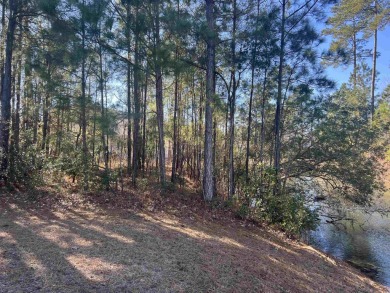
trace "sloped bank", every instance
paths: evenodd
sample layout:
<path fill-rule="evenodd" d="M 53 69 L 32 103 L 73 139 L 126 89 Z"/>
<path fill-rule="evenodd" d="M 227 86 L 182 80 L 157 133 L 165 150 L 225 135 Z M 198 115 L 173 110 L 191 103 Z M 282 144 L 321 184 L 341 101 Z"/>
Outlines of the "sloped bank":
<path fill-rule="evenodd" d="M 75 193 L 61 201 L 57 200 L 55 205 L 44 200 L 48 196 L 51 201 L 60 195 L 47 194 L 39 196 L 40 204 L 0 197 L 0 292 L 212 292 L 387 292 L 387 289 L 371 280 L 344 262 L 336 260 L 306 245 L 289 240 L 275 232 L 202 208 L 201 204 L 187 199 L 179 201 L 175 196 L 152 200 L 144 195 L 144 201 L 136 200 L 137 195 L 126 196 L 121 207 L 116 204 L 122 200 L 117 195 L 111 194 L 83 196 Z"/>

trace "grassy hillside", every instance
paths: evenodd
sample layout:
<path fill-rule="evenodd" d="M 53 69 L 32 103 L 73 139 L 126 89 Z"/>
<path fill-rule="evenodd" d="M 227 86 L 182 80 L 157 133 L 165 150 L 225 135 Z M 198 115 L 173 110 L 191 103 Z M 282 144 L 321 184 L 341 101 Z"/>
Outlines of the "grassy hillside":
<path fill-rule="evenodd" d="M 76 192 L 68 192 L 45 189 L 0 196 L 0 292 L 7 292 L 387 292 L 384 288 L 369 279 L 348 265 L 332 258 L 308 246 L 288 239 L 282 234 L 254 224 L 236 219 L 232 214 L 205 205 L 198 196 L 184 191 L 168 195 L 161 195 L 150 189 L 135 193 L 127 192 L 122 194 L 106 193 L 82 195 Z"/>

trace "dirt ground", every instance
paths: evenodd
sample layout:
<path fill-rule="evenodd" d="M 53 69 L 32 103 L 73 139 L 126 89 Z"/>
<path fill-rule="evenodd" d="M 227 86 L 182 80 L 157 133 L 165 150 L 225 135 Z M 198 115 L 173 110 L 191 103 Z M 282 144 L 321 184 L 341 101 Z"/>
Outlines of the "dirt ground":
<path fill-rule="evenodd" d="M 334 259 L 308 246 L 288 239 L 284 236 L 267 228 L 235 219 L 229 215 L 224 218 L 217 212 L 203 204 L 201 200 L 178 194 L 174 197 L 147 195 L 148 200 L 137 200 L 134 194 L 118 195 L 110 193 L 100 195 L 69 193 L 65 198 L 55 191 L 39 190 L 11 195 L 0 194 L 0 293 L 21 292 L 316 292 L 387 292 L 386 288 L 380 286 L 343 262 Z"/>

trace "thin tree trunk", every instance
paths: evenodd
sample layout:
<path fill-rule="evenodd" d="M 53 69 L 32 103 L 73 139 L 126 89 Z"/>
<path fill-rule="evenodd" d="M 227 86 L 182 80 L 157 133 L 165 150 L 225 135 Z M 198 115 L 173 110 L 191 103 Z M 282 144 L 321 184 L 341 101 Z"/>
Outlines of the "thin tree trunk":
<path fill-rule="evenodd" d="M 110 186 L 109 173 L 109 168 L 108 164 L 109 158 L 109 152 L 108 147 L 106 143 L 106 128 L 107 122 L 106 120 L 107 118 L 105 114 L 104 91 L 104 83 L 103 60 L 103 53 L 102 48 L 103 47 L 99 46 L 99 89 L 100 93 L 101 113 L 102 124 L 101 131 L 101 135 L 103 152 L 104 160 L 104 170 L 105 174 L 104 174 L 106 182 L 106 190 L 109 190 Z"/>
<path fill-rule="evenodd" d="M 247 184 L 249 181 L 249 166 L 250 146 L 251 133 L 252 121 L 252 106 L 253 102 L 254 82 L 254 66 L 252 63 L 251 76 L 251 87 L 249 101 L 249 106 L 247 134 L 246 146 L 246 150 L 245 171 L 245 177 Z"/>
<path fill-rule="evenodd" d="M 356 33 L 353 33 L 353 86 L 354 90 L 356 88 L 357 80 L 357 38 Z"/>
<path fill-rule="evenodd" d="M 92 159 L 91 161 L 94 166 L 95 164 L 95 153 L 96 135 L 96 129 L 97 111 L 98 102 L 97 104 L 98 95 L 97 92 L 96 94 L 94 104 L 93 122 L 92 140 Z M 58 115 L 58 121 L 57 125 L 59 126 L 59 112 Z"/>
<path fill-rule="evenodd" d="M 50 69 L 50 62 L 51 61 L 47 60 L 47 71 L 48 79 L 46 83 L 46 90 L 44 99 L 43 104 L 43 121 L 42 138 L 41 151 L 45 150 L 48 138 L 49 117 L 50 98 L 50 94 L 49 89 L 51 87 L 51 83 L 50 74 L 51 74 Z"/>
<path fill-rule="evenodd" d="M 89 181 L 88 174 L 89 170 L 88 163 L 88 157 L 87 134 L 87 130 L 86 107 L 86 50 L 85 46 L 86 32 L 84 15 L 82 15 L 81 25 L 82 33 L 82 62 L 81 75 L 82 73 L 81 82 L 81 117 L 82 139 L 82 149 L 83 157 L 82 155 L 83 167 L 83 187 L 84 191 L 88 191 L 89 187 Z M 85 0 L 83 0 L 83 7 L 85 7 Z"/>
<path fill-rule="evenodd" d="M 198 164 L 197 178 L 199 182 L 201 179 L 201 172 L 202 146 L 202 142 L 203 126 L 202 121 L 203 123 L 203 114 L 204 110 L 203 106 L 204 96 L 204 83 L 202 79 L 200 82 L 200 90 L 199 109 L 199 121 L 198 138 L 197 136 L 198 144 L 198 157 L 197 162 L 198 160 L 197 166 Z"/>
<path fill-rule="evenodd" d="M 267 74 L 267 68 L 265 68 L 264 71 L 264 76 L 262 93 L 261 110 L 261 125 L 260 140 L 261 138 L 260 145 L 260 155 L 261 171 L 263 170 L 264 154 L 265 133 L 265 110 L 266 94 Z"/>
<path fill-rule="evenodd" d="M 250 145 L 251 136 L 252 118 L 252 107 L 253 103 L 254 83 L 255 63 L 256 59 L 257 49 L 257 34 L 255 34 L 254 45 L 253 52 L 252 50 L 251 75 L 251 86 L 250 91 L 249 106 L 247 135 L 246 148 L 245 172 L 245 176 L 247 184 L 249 181 L 249 167 Z M 257 5 L 257 11 L 256 28 L 258 27 L 258 23 L 260 14 L 260 0 L 258 0 Z"/>
<path fill-rule="evenodd" d="M 205 117 L 205 131 L 204 154 L 203 195 L 206 201 L 211 201 L 214 193 L 214 186 L 213 177 L 214 173 L 213 158 L 213 107 L 215 91 L 214 81 L 215 67 L 215 35 L 214 37 L 215 30 L 214 0 L 206 0 L 206 15 L 208 31 L 207 44 L 207 59 L 206 82 L 206 94 Z"/>
<path fill-rule="evenodd" d="M 176 166 L 175 165 L 176 170 L 178 170 L 180 166 L 180 162 L 182 155 L 182 150 L 180 146 L 181 144 L 181 128 L 182 122 L 185 123 L 181 120 L 184 116 L 184 111 L 181 111 L 181 107 L 180 106 L 182 102 L 181 97 L 182 99 L 180 91 L 178 91 L 178 101 L 177 116 L 176 123 L 177 131 L 176 136 L 177 134 L 176 141 Z"/>
<path fill-rule="evenodd" d="M 41 97 L 40 93 L 38 93 L 37 89 L 37 85 L 34 92 L 34 86 L 32 86 L 32 94 L 34 98 L 33 105 L 34 105 L 33 130 L 33 144 L 37 146 L 38 149 L 38 143 L 37 145 L 38 139 L 38 132 L 39 116 L 41 101 Z"/>
<path fill-rule="evenodd" d="M 20 115 L 21 95 L 21 79 L 22 81 L 21 72 L 22 68 L 21 56 L 18 61 L 17 86 L 16 84 L 16 97 L 15 118 L 15 122 L 13 132 L 14 142 L 14 146 L 16 154 L 18 154 L 20 148 L 19 144 L 20 138 Z"/>
<path fill-rule="evenodd" d="M 230 108 L 230 112 L 229 123 L 230 127 L 229 136 L 229 182 L 228 195 L 229 199 L 231 199 L 235 193 L 234 170 L 234 152 L 235 130 L 235 118 L 236 96 L 237 87 L 236 74 L 236 35 L 237 17 L 237 13 L 236 0 L 233 0 L 233 17 L 232 40 L 231 47 L 232 61 L 231 59 L 232 65 L 231 73 L 232 77 L 232 92 Z"/>
<path fill-rule="evenodd" d="M 15 121 L 15 115 L 16 93 L 16 79 L 15 74 L 18 70 L 17 65 L 18 64 L 14 62 L 12 72 L 13 72 L 12 77 L 12 82 L 11 80 L 12 85 L 11 96 L 11 120 L 10 124 L 12 130 L 10 134 L 9 147 L 10 151 L 9 152 L 9 158 L 8 156 L 9 162 L 8 177 L 10 180 L 14 180 L 16 172 L 15 173 L 16 161 L 14 139 L 13 133 L 14 135 Z"/>
<path fill-rule="evenodd" d="M 6 38 L 4 41 L 4 37 L 6 28 L 5 22 L 6 18 L 6 12 L 5 14 L 6 8 L 6 1 L 2 1 L 2 7 L 1 26 L 1 34 L 0 53 L 0 91 L 2 94 L 2 88 L 4 76 L 4 45 L 6 42 Z"/>
<path fill-rule="evenodd" d="M 155 57 L 156 61 L 155 66 L 156 88 L 156 98 L 157 118 L 159 142 L 159 164 L 160 178 L 160 182 L 163 186 L 165 183 L 165 157 L 164 134 L 164 119 L 163 98 L 163 94 L 162 77 L 160 61 L 157 50 L 159 49 L 160 45 L 160 21 L 159 8 L 160 2 L 159 0 L 155 0 L 155 42 L 156 48 L 155 52 L 156 56 Z"/>
<path fill-rule="evenodd" d="M 127 67 L 127 125 L 127 174 L 130 175 L 131 173 L 132 148 L 132 142 L 131 138 L 132 128 L 132 122 L 131 124 L 132 117 L 131 113 L 132 109 L 131 102 L 131 66 L 128 62 Z M 131 14 L 130 9 L 130 4 L 126 4 L 126 16 L 127 20 L 126 27 L 126 34 L 127 52 L 127 56 L 130 61 L 131 58 L 131 47 L 130 22 L 130 18 Z"/>
<path fill-rule="evenodd" d="M 20 115 L 21 97 L 21 93 L 22 71 L 22 58 L 21 53 L 20 53 L 17 59 L 17 69 L 18 67 L 16 82 L 16 101 L 14 118 L 15 117 L 14 121 L 13 130 L 14 149 L 16 156 L 17 154 L 18 156 L 20 147 L 19 148 L 20 134 Z M 18 41 L 20 48 L 21 51 L 22 47 L 22 26 L 20 23 L 19 28 L 19 34 Z"/>
<path fill-rule="evenodd" d="M 282 90 L 283 74 L 284 60 L 285 38 L 285 22 L 286 4 L 287 0 L 282 0 L 282 8 L 281 31 L 281 41 L 279 58 L 278 81 L 278 88 L 276 105 L 276 109 L 274 125 L 274 136 L 275 141 L 274 150 L 274 167 L 276 174 L 276 181 L 277 179 L 276 187 L 278 190 L 279 181 L 278 179 L 280 174 L 281 148 L 280 126 L 281 124 L 281 112 Z"/>
<path fill-rule="evenodd" d="M 375 28 L 374 33 L 374 39 L 373 58 L 372 78 L 371 85 L 371 119 L 374 120 L 375 104 L 375 91 L 376 73 L 376 69 L 377 49 L 377 28 Z M 377 0 L 375 0 L 374 3 L 374 12 L 376 16 L 377 14 Z"/>
<path fill-rule="evenodd" d="M 172 160 L 172 164 L 171 181 L 173 184 L 176 180 L 176 176 L 178 159 L 178 125 L 177 121 L 178 105 L 178 93 L 179 73 L 175 71 L 175 80 L 174 101 L 174 114 L 173 121 L 174 125 L 173 134 L 173 141 Z M 178 46 L 176 43 L 175 54 L 175 59 L 178 60 L 179 54 L 178 50 Z M 179 18 L 180 14 L 179 3 L 179 1 L 177 1 L 177 17 Z"/>
<path fill-rule="evenodd" d="M 135 63 L 134 70 L 133 79 L 134 85 L 133 83 L 134 89 L 134 118 L 133 141 L 133 152 L 132 163 L 133 167 L 132 178 L 132 182 L 135 187 L 136 184 L 136 179 L 138 175 L 139 164 L 138 164 L 140 157 L 140 114 L 140 101 L 139 78 L 140 75 L 139 70 L 139 64 L 140 66 L 139 57 L 139 36 L 137 31 L 135 34 L 134 59 L 134 65 Z M 137 13 L 138 13 L 136 10 L 135 20 L 137 23 L 138 19 Z"/>
<path fill-rule="evenodd" d="M 224 131 L 225 129 L 224 138 L 224 156 L 223 160 L 224 176 L 223 174 L 224 178 L 226 173 L 227 190 L 228 188 L 229 190 L 229 171 L 228 167 L 229 145 L 230 142 L 228 134 L 229 134 L 229 115 L 231 104 L 231 97 L 232 79 L 232 75 L 230 75 L 230 78 L 229 85 L 227 88 L 227 105 L 225 115 L 225 126 Z"/>
<path fill-rule="evenodd" d="M 60 126 L 59 130 L 58 145 L 58 154 L 59 156 L 62 150 L 62 141 L 63 131 L 64 125 L 63 127 L 64 121 L 64 110 L 62 107 L 61 111 Z"/>
<path fill-rule="evenodd" d="M 131 70 L 130 65 L 127 65 L 127 125 L 127 174 L 129 175 L 131 174 L 132 156 L 132 137 L 131 139 L 132 133 L 132 115 L 131 94 Z"/>
<path fill-rule="evenodd" d="M 171 182 L 175 182 L 177 162 L 177 157 L 178 137 L 177 133 L 178 129 L 177 121 L 178 103 L 178 74 L 176 74 L 175 81 L 174 103 L 174 114 L 173 121 L 174 125 L 173 138 L 173 146 L 172 161 L 172 165 Z"/>
<path fill-rule="evenodd" d="M 213 166 L 216 166 L 216 153 L 217 145 L 216 147 L 217 135 L 217 125 L 216 116 L 214 116 L 213 119 L 213 141 L 212 156 L 212 160 Z M 217 184 L 216 180 L 217 175 L 216 172 L 213 172 L 213 192 L 216 196 L 217 192 Z"/>
<path fill-rule="evenodd" d="M 148 83 L 149 75 L 148 71 L 146 71 L 145 78 L 144 98 L 143 105 L 143 130 L 142 149 L 142 169 L 145 174 L 145 170 L 146 150 L 146 119 L 147 101 L 147 97 Z"/>
<path fill-rule="evenodd" d="M 193 138 L 194 136 L 195 140 L 192 145 L 193 146 L 192 151 L 192 162 L 191 179 L 195 179 L 195 174 L 197 166 L 197 159 L 196 161 L 197 155 L 197 127 L 196 109 L 195 98 L 196 98 L 195 93 L 195 83 L 194 76 L 192 76 L 192 80 L 191 84 L 192 88 L 192 94 L 191 107 L 192 111 L 191 115 L 191 119 Z"/>

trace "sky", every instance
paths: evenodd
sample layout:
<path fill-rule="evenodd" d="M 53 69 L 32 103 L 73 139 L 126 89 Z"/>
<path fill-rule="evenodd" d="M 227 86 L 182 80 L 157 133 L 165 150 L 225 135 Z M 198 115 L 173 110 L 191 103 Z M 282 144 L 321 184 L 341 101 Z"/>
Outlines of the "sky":
<path fill-rule="evenodd" d="M 378 51 L 380 55 L 377 59 L 377 70 L 379 73 L 376 94 L 380 94 L 390 83 L 390 25 L 384 30 L 378 32 Z M 339 87 L 343 83 L 348 82 L 352 69 L 351 65 L 350 67 L 336 67 L 338 68 L 328 67 L 326 70 L 328 77 L 335 81 Z M 367 44 L 367 48 L 373 48 L 373 39 L 371 38 Z M 372 68 L 372 59 L 366 59 L 367 64 Z M 330 37 L 327 37 L 327 43 L 329 48 Z"/>

